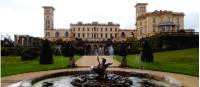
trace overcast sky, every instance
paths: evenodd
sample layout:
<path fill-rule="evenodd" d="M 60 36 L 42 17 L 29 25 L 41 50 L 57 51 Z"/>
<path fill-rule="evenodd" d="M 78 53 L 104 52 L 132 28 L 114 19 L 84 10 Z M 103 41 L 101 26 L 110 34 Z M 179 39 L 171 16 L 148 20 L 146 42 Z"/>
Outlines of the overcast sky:
<path fill-rule="evenodd" d="M 43 37 L 43 28 L 44 30 L 43 21 L 43 10 L 42 6 L 46 6 L 48 5 L 52 6 L 56 9 L 54 13 L 54 27 L 57 28 L 69 28 L 69 24 L 71 23 L 75 23 L 79 21 L 90 23 L 93 21 L 96 21 L 106 23 L 109 21 L 120 24 L 120 28 L 124 28 L 135 29 L 135 9 L 134 5 L 138 2 L 148 2 L 147 11 L 151 12 L 155 10 L 168 10 L 180 12 L 184 12 L 185 14 L 185 28 L 193 28 L 196 30 L 194 31 L 199 31 L 199 0 L 0 0 L 0 24 L 1 34 L 5 34 L 9 33 L 13 37 L 14 34 L 26 34 L 37 37 Z"/>

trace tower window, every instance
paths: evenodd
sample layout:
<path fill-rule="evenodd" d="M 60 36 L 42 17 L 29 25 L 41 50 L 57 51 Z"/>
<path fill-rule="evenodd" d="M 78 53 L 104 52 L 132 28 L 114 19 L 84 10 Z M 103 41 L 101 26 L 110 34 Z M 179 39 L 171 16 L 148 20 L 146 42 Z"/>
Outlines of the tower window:
<path fill-rule="evenodd" d="M 50 32 L 46 32 L 46 36 L 49 37 L 50 36 Z"/>
<path fill-rule="evenodd" d="M 59 33 L 58 30 L 55 34 L 56 37 L 59 37 Z"/>

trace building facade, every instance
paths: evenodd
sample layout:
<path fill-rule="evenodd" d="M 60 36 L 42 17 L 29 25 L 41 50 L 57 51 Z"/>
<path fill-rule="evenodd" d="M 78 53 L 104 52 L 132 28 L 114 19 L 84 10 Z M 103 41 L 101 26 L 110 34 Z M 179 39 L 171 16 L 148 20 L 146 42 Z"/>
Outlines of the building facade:
<path fill-rule="evenodd" d="M 184 13 L 182 12 L 174 12 L 165 10 L 163 11 L 160 10 L 160 11 L 155 10 L 154 12 L 147 12 L 147 3 L 138 3 L 135 5 L 136 11 L 136 28 L 137 32 L 136 35 L 138 39 L 147 37 L 152 36 L 159 33 L 164 32 L 178 32 L 180 30 L 184 29 Z"/>
<path fill-rule="evenodd" d="M 55 10 L 53 7 L 49 6 L 43 6 L 44 10 L 44 38 L 49 40 L 51 41 L 60 40 L 58 39 L 65 41 L 69 41 L 77 39 L 75 38 L 81 39 L 85 41 L 95 42 L 98 41 L 106 41 L 109 39 L 111 39 L 115 41 L 120 41 L 124 40 L 128 37 L 132 37 L 132 33 L 136 31 L 132 29 L 129 30 L 129 31 L 121 29 L 120 28 L 120 24 L 115 23 L 111 22 L 105 23 L 91 22 L 93 23 L 86 23 L 78 22 L 73 24 L 73 23 L 70 24 L 70 28 L 68 29 L 54 29 L 53 20 L 54 9 Z"/>
<path fill-rule="evenodd" d="M 14 35 L 14 42 L 16 46 L 23 47 L 40 47 L 42 44 L 43 38 L 35 37 L 33 37 L 29 35 Z"/>
<path fill-rule="evenodd" d="M 53 25 L 54 19 L 54 8 L 50 6 L 43 6 L 44 10 L 44 38 L 52 41 L 60 39 L 67 41 L 74 40 L 75 38 L 79 38 L 83 40 L 90 41 L 105 41 L 111 38 L 116 41 L 120 41 L 125 40 L 129 37 L 134 37 L 138 39 L 139 39 L 155 35 L 156 34 L 163 32 L 177 32 L 180 30 L 184 29 L 184 13 L 182 12 L 174 12 L 165 10 L 163 11 L 159 11 L 155 10 L 154 12 L 147 12 L 147 7 L 148 3 L 138 3 L 135 5 L 136 11 L 136 24 L 135 22 L 136 29 L 120 29 L 120 24 L 114 23 L 113 22 L 103 23 L 94 22 L 90 23 L 84 23 L 80 22 L 73 24 L 71 23 L 69 29 L 54 29 Z"/>

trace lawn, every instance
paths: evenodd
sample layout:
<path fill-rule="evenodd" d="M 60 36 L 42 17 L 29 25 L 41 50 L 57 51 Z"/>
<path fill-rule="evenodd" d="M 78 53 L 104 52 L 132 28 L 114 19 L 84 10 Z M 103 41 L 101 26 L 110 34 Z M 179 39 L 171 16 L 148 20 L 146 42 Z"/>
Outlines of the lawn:
<path fill-rule="evenodd" d="M 188 75 L 197 76 L 199 75 L 199 48 L 189 48 L 191 49 L 176 50 L 172 51 L 158 52 L 153 54 L 154 56 L 154 62 L 150 63 L 142 63 L 140 60 L 140 56 L 139 54 L 131 55 L 127 55 L 127 62 L 129 67 L 134 68 L 141 68 L 142 65 L 144 68 L 145 69 L 154 70 L 170 72 L 179 73 Z M 117 60 L 120 60 L 120 58 L 121 57 L 117 56 Z"/>
<path fill-rule="evenodd" d="M 61 56 L 54 56 L 54 64 L 45 65 L 41 65 L 39 64 L 39 60 L 26 61 L 22 61 L 20 60 L 20 56 L 2 56 L 1 59 L 1 76 L 5 76 L 14 75 L 16 74 L 29 72 L 42 71 L 48 70 L 59 69 L 66 68 L 69 63 L 69 58 Z M 79 56 L 75 56 L 75 58 L 79 58 Z"/>

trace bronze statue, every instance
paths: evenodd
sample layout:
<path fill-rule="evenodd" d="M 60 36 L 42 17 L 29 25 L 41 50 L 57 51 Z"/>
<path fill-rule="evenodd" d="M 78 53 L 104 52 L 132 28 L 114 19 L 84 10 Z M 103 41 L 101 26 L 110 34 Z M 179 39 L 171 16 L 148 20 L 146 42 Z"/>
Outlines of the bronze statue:
<path fill-rule="evenodd" d="M 107 63 L 106 65 L 106 59 L 104 58 L 102 58 L 102 63 L 100 63 L 99 58 L 98 56 L 97 59 L 98 63 L 99 63 L 97 67 L 93 68 L 92 70 L 100 76 L 104 76 L 105 75 L 105 71 L 108 67 L 109 66 L 113 64 L 111 63 Z"/>

